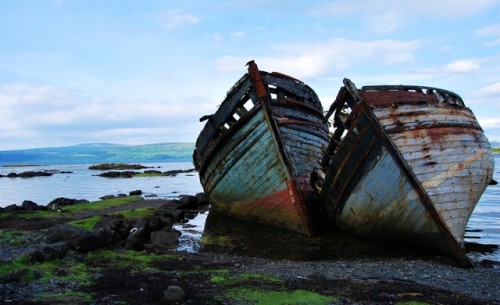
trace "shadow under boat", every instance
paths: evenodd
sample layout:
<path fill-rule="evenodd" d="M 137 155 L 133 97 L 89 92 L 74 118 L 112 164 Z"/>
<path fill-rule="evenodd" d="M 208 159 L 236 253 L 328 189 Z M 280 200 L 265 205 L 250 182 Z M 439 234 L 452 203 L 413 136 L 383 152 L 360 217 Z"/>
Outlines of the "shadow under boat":
<path fill-rule="evenodd" d="M 306 236 L 302 234 L 268 225 L 245 221 L 223 214 L 211 211 L 206 218 L 201 244 L 200 251 L 212 253 L 228 253 L 248 257 L 256 257 L 268 259 L 301 261 L 336 260 L 346 261 L 360 259 L 380 259 L 401 258 L 434 260 L 453 265 L 455 260 L 445 258 L 423 249 L 418 250 L 398 244 L 382 243 L 375 241 L 360 239 L 335 227 L 331 227 L 317 236 Z"/>

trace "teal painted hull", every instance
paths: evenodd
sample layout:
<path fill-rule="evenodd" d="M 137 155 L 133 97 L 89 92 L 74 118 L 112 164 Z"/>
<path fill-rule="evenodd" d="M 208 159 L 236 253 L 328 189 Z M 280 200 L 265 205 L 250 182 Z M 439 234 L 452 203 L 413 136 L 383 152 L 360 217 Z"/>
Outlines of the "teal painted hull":
<path fill-rule="evenodd" d="M 226 99 L 215 114 L 209 118 L 197 141 L 194 159 L 200 174 L 201 183 L 210 200 L 212 209 L 234 217 L 275 226 L 309 235 L 314 233 L 314 216 L 318 207 L 313 200 L 313 193 L 309 179 L 313 168 L 318 166 L 324 150 L 328 143 L 328 129 L 323 117 L 321 104 L 315 93 L 307 86 L 291 78 L 258 71 L 261 78 L 261 86 L 253 78 L 251 72 L 243 77 L 230 91 Z"/>

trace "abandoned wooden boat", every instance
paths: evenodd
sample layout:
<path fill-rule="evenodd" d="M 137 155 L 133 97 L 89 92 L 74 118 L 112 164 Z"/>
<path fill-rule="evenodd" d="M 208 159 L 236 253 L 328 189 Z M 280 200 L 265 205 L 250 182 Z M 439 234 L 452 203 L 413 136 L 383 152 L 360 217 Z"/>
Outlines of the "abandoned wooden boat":
<path fill-rule="evenodd" d="M 311 199 L 315 197 L 309 180 L 313 169 L 318 166 L 325 149 L 328 145 L 328 126 L 325 122 L 322 105 L 316 94 L 309 86 L 298 80 L 280 73 L 260 71 L 252 60 L 248 65 L 248 72 L 230 90 L 215 114 L 203 117 L 199 121 L 208 120 L 196 142 L 196 147 L 193 157 L 204 191 L 208 194 L 212 209 L 238 218 L 271 225 L 295 231 L 309 235 L 313 233 L 314 214 L 318 207 Z"/>
<path fill-rule="evenodd" d="M 340 228 L 357 236 L 396 241 L 440 251 L 460 259 L 465 265 L 470 263 L 464 252 L 463 238 L 467 222 L 474 208 L 493 175 L 494 161 L 490 145 L 472 111 L 465 106 L 461 98 L 453 92 L 436 88 L 417 86 L 369 86 L 358 90 L 350 80 L 346 79 L 326 117 L 330 117 L 334 113 L 334 134 L 322 162 L 322 171 L 316 172 L 313 179 L 323 206 Z"/>

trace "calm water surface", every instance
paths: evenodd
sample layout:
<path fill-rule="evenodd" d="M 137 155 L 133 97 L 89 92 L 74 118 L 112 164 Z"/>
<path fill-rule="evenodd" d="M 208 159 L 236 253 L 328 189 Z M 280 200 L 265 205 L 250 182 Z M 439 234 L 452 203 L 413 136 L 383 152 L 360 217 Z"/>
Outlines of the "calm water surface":
<path fill-rule="evenodd" d="M 0 178 L 0 206 L 4 207 L 11 204 L 20 204 L 25 200 L 31 200 L 40 205 L 46 205 L 55 198 L 62 197 L 95 201 L 106 195 L 128 194 L 132 190 L 142 190 L 145 197 L 164 198 L 174 198 L 181 194 L 195 194 L 202 191 L 197 172 L 182 174 L 172 177 L 149 177 L 117 178 L 113 179 L 95 176 L 105 171 L 89 170 L 88 165 L 60 165 L 17 167 L 0 167 L 0 174 L 5 175 L 12 172 L 19 173 L 27 171 L 63 171 L 72 173 L 56 173 L 49 177 L 19 178 Z M 192 169 L 194 165 L 190 162 L 174 162 L 172 163 L 143 163 L 143 165 L 162 172 L 179 169 L 183 170 Z"/>
<path fill-rule="evenodd" d="M 495 245 L 500 246 L 500 158 L 500 154 L 495 154 L 495 161 L 494 180 L 498 182 L 499 184 L 495 185 L 489 185 L 483 194 L 472 214 L 467 226 L 467 230 L 465 234 L 465 241 L 488 245 Z M 497 249 L 491 253 L 484 256 L 484 258 L 500 261 L 500 249 Z"/>
<path fill-rule="evenodd" d="M 12 172 L 20 173 L 26 171 L 69 171 L 73 173 L 56 173 L 50 177 L 20 178 L 0 178 L 0 208 L 12 204 L 20 204 L 25 200 L 31 200 L 41 205 L 46 205 L 55 198 L 62 197 L 94 201 L 105 195 L 127 194 L 134 190 L 142 190 L 145 197 L 150 198 L 172 199 L 182 194 L 193 195 L 203 191 L 196 172 L 178 175 L 174 177 L 142 177 L 110 179 L 96 176 L 103 171 L 88 170 L 89 165 L 59 165 L 16 167 L 3 167 L 0 163 L 0 174 L 5 175 Z M 475 209 L 469 221 L 465 238 L 465 242 L 500 246 L 500 184 L 488 186 Z M 189 230 L 183 230 L 184 237 L 181 241 L 181 247 L 195 251 L 200 248 L 199 240 L 203 233 L 204 225 L 209 212 L 200 215 L 192 221 Z M 176 162 L 174 163 L 144 163 L 144 165 L 163 172 L 178 169 L 184 170 L 193 168 L 193 164 L 189 162 Z M 500 261 L 500 250 L 497 248 L 488 253 L 468 253 L 476 259 L 474 260 L 485 259 Z M 500 155 L 495 155 L 495 164 L 494 179 L 500 182 Z"/>

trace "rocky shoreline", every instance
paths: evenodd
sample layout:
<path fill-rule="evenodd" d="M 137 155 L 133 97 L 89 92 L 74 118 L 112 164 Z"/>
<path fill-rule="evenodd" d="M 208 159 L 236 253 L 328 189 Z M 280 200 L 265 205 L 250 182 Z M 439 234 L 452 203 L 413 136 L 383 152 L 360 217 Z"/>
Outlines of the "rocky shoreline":
<path fill-rule="evenodd" d="M 196 196 L 180 196 L 179 200 L 138 200 L 116 206 L 70 211 L 69 206 L 88 203 L 75 202 L 60 206 L 62 211 L 34 211 L 38 213 L 54 213 L 47 216 L 42 214 L 26 217 L 25 213 L 31 213 L 35 210 L 3 211 L 0 215 L 0 263 L 0 304 L 256 304 L 255 293 L 262 299 L 275 294 L 280 299 L 300 293 L 303 301 L 290 301 L 286 304 L 500 304 L 500 272 L 495 262 L 470 269 L 459 268 L 449 259 L 433 255 L 377 256 L 369 257 L 355 254 L 338 259 L 298 260 L 261 258 L 249 255 L 239 255 L 227 250 L 220 251 L 180 252 L 175 250 L 180 235 L 173 225 L 182 224 L 189 228 L 189 222 L 197 213 L 208 210 L 206 198 L 200 194 Z M 79 221 L 86 221 L 97 218 L 90 231 L 74 225 Z M 145 217 L 130 217 L 128 212 L 137 212 L 154 211 Z M 217 240 L 222 245 L 225 240 Z"/>

